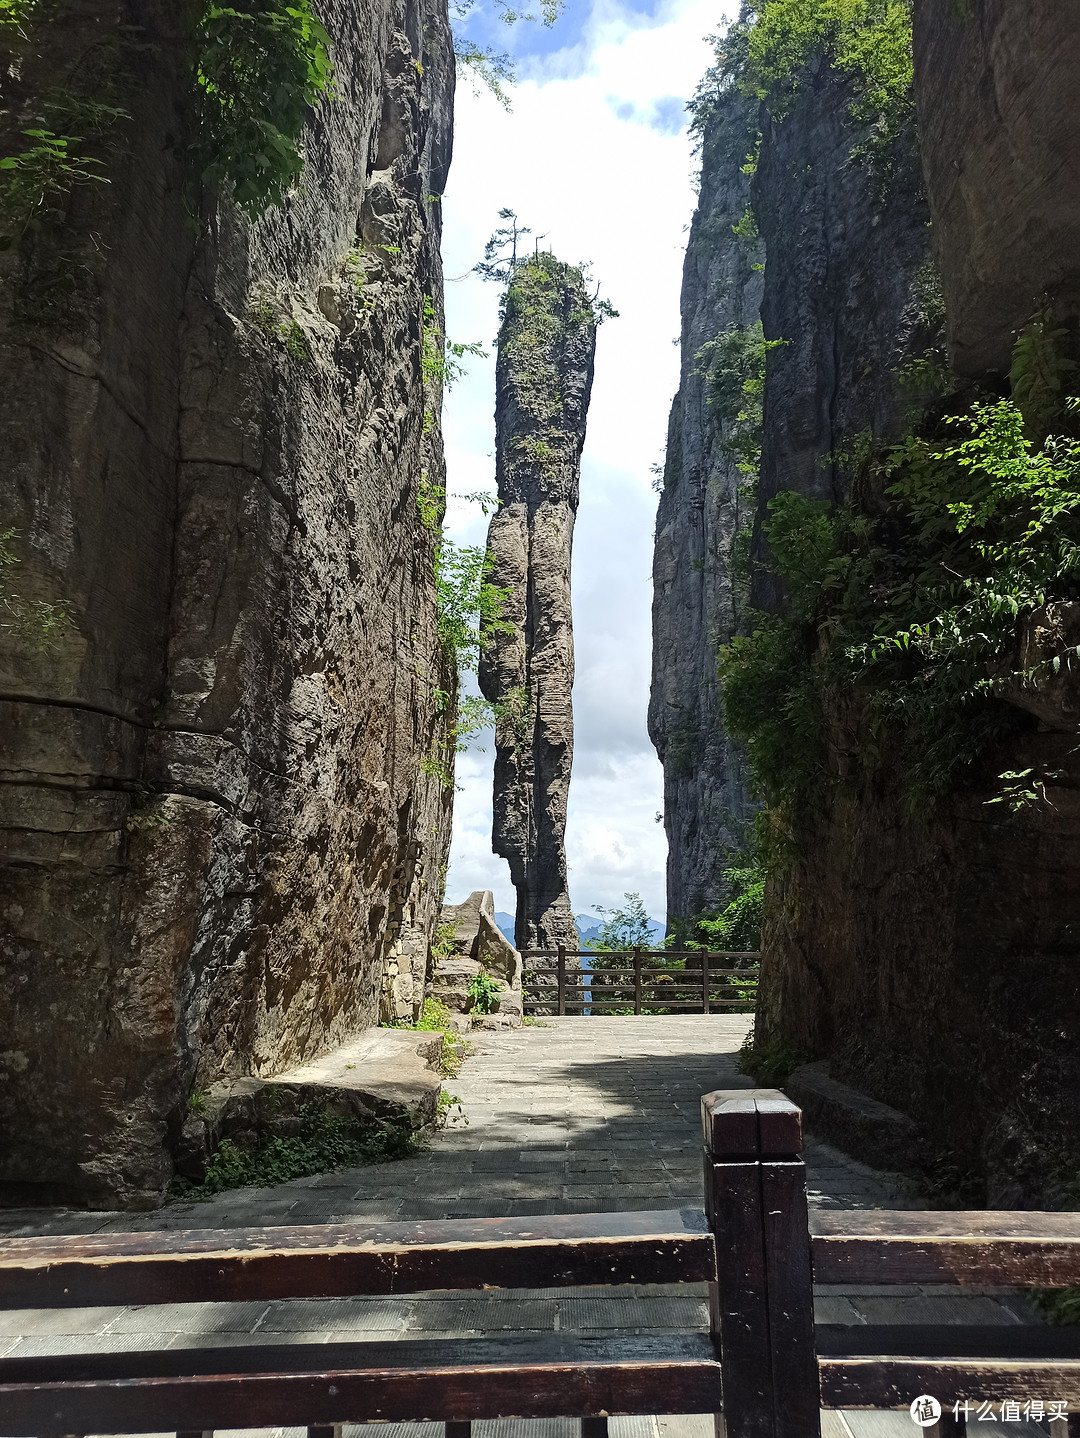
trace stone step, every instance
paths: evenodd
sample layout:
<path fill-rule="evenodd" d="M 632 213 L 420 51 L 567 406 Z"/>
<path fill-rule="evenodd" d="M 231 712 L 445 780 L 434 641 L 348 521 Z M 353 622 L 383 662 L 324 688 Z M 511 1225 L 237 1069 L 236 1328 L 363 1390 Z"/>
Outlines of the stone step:
<path fill-rule="evenodd" d="M 299 1131 L 301 1107 L 314 1104 L 346 1117 L 407 1123 L 419 1130 L 430 1129 L 436 1121 L 442 1077 L 438 1066 L 442 1051 L 442 1033 L 373 1027 L 335 1050 L 304 1064 L 265 1078 L 246 1077 L 215 1086 L 207 1093 L 204 1105 L 186 1120 L 177 1157 L 177 1172 L 193 1181 L 201 1183 L 211 1151 L 226 1137 L 241 1148 L 249 1148 L 264 1137 L 289 1137 Z"/>

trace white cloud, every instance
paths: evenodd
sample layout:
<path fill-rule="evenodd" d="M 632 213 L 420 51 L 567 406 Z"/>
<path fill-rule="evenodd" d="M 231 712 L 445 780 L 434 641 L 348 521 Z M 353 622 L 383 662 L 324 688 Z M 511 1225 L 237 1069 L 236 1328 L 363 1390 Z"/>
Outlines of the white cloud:
<path fill-rule="evenodd" d="M 653 815 L 661 808 L 662 776 L 645 729 L 650 663 L 651 549 L 655 504 L 650 466 L 662 457 L 670 401 L 678 382 L 678 298 L 685 233 L 694 205 L 692 147 L 673 99 L 691 95 L 712 54 L 704 37 L 717 28 L 716 0 L 668 0 L 646 17 L 613 0 L 594 0 L 576 46 L 525 58 L 510 115 L 490 96 L 459 85 L 454 164 L 443 204 L 446 274 L 466 275 L 497 223 L 498 209 L 508 205 L 561 259 L 592 261 L 595 276 L 622 316 L 601 328 L 584 460 L 573 574 L 577 678 L 575 686 L 576 749 L 567 840 L 572 902 L 577 912 L 619 902 L 627 889 L 641 892 L 652 915 L 664 917 L 664 834 Z M 491 754 L 476 751 L 461 757 L 448 892 L 453 899 L 476 887 L 491 887 L 499 908 L 514 909 L 506 864 L 490 855 Z M 494 354 L 475 362 L 448 398 L 444 416 L 451 493 L 494 488 Z M 482 340 L 491 350 L 497 326 L 498 287 L 471 277 L 447 285 L 447 331 L 454 340 Z M 450 503 L 447 528 L 459 542 L 480 542 L 487 525 L 477 510 Z"/>

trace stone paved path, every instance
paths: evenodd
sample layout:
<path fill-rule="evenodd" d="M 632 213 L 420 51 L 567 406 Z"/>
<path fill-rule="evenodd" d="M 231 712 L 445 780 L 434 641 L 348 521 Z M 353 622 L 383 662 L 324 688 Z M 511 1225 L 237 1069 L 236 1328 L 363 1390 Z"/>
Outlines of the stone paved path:
<path fill-rule="evenodd" d="M 177 1204 L 152 1214 L 94 1214 L 57 1210 L 0 1210 L 0 1233 L 22 1234 L 509 1215 L 701 1206 L 699 1096 L 716 1088 L 749 1086 L 734 1064 L 749 1021 L 743 1016 L 680 1016 L 673 1018 L 568 1018 L 510 1032 L 477 1035 L 473 1055 L 447 1089 L 460 1097 L 468 1123 L 453 1122 L 424 1153 L 404 1161 L 301 1180 L 268 1189 L 235 1191 L 203 1204 Z M 462 1337 L 500 1331 L 609 1333 L 708 1329 L 704 1289 L 675 1287 L 515 1291 L 455 1297 L 434 1293 L 395 1298 L 0 1313 L 0 1356 L 285 1341 L 324 1342 L 351 1338 Z M 1023 1322 L 1023 1312 L 1007 1294 L 957 1294 L 956 1289 L 824 1289 L 818 1298 L 819 1322 L 953 1322 Z M 811 1140 L 806 1148 L 811 1204 L 832 1207 L 905 1207 L 915 1202 L 903 1185 Z M 912 1428 L 906 1415 L 829 1415 L 825 1438 L 908 1438 Z M 711 1419 L 619 1419 L 611 1438 L 709 1438 Z M 554 1421 L 476 1425 L 476 1438 L 576 1438 L 576 1424 Z M 380 1438 L 442 1438 L 438 1425 L 380 1425 Z"/>

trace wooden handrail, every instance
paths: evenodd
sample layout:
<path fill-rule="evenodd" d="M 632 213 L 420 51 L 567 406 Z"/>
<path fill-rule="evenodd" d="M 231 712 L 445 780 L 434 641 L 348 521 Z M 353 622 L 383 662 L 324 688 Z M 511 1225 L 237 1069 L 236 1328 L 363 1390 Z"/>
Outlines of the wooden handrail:
<path fill-rule="evenodd" d="M 812 1249 L 815 1280 L 827 1284 L 953 1284 L 961 1286 L 1007 1286 L 1054 1287 L 1080 1285 L 1080 1213 L 984 1211 L 928 1212 L 892 1211 L 815 1212 L 812 1225 Z"/>
<path fill-rule="evenodd" d="M 708 1013 L 715 1009 L 753 1009 L 758 973 L 757 965 L 717 965 L 713 960 L 759 958 L 756 951 L 654 950 L 569 950 L 560 945 L 556 950 L 521 950 L 524 959 L 554 959 L 554 968 L 527 969 L 523 997 L 531 1012 L 543 1011 L 566 1015 L 569 1004 L 575 1012 L 596 1011 L 614 1007 L 624 1008 L 631 1004 L 637 1016 L 648 1006 Z M 587 969 L 567 969 L 569 958 L 609 959 Z M 685 961 L 682 969 L 648 965 L 649 958 Z M 609 960 L 621 957 L 630 961 L 620 967 Z M 683 996 L 693 994 L 693 1001 Z"/>
<path fill-rule="evenodd" d="M 11 1239 L 0 1241 L 0 1309 L 198 1301 L 223 1302 L 411 1293 L 436 1289 L 479 1290 L 506 1287 L 556 1287 L 611 1283 L 697 1282 L 715 1279 L 714 1244 L 699 1210 L 673 1210 L 633 1213 L 571 1214 L 519 1219 L 450 1220 L 395 1224 L 344 1224 Z"/>
<path fill-rule="evenodd" d="M 442 1420 L 449 1438 L 470 1438 L 468 1425 L 477 1418 L 578 1416 L 584 1438 L 604 1438 L 607 1413 L 718 1412 L 722 1396 L 728 1438 L 813 1438 L 821 1407 L 903 1408 L 924 1392 L 942 1401 L 1038 1399 L 1080 1404 L 1080 1333 L 1015 1325 L 991 1329 L 935 1325 L 813 1327 L 813 1283 L 1063 1286 L 1080 1282 L 1080 1215 L 1062 1213 L 863 1211 L 807 1213 L 800 1110 L 776 1089 L 712 1092 L 702 1100 L 706 1207 L 700 1210 L 377 1224 L 8 1239 L 0 1242 L 0 1307 L 262 1300 L 418 1291 L 703 1282 L 711 1284 L 711 1335 L 515 1338 L 441 1342 L 290 1344 L 0 1359 L 0 1435 L 159 1431 L 182 1416 L 181 1438 L 223 1427 L 307 1424 L 310 1438 L 334 1438 L 341 1422 Z"/>
<path fill-rule="evenodd" d="M 1080 1214 L 1017 1212 L 819 1211 L 808 1217 L 804 1190 L 792 1186 L 801 1166 L 801 1123 L 798 1109 L 785 1099 L 728 1092 L 706 1097 L 703 1110 L 707 1144 L 707 1201 L 718 1242 L 718 1325 L 728 1438 L 802 1438 L 817 1432 L 819 1408 L 907 1408 L 919 1395 L 934 1394 L 953 1434 L 964 1429 L 964 1406 L 989 1401 L 1080 1403 L 1080 1334 L 1022 1325 L 980 1328 L 951 1325 L 812 1326 L 813 1284 L 948 1284 L 958 1286 L 1062 1287 L 1080 1283 Z"/>

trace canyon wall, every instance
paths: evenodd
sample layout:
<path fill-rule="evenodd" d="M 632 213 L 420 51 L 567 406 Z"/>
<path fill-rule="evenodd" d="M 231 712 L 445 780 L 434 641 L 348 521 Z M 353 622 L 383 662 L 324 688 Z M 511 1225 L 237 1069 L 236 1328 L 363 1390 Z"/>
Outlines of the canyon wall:
<path fill-rule="evenodd" d="M 454 61 L 441 0 L 330 0 L 319 9 L 332 40 L 337 89 L 309 114 L 302 184 L 257 222 L 200 190 L 188 157 L 193 77 L 185 8 L 157 0 L 81 0 L 16 40 L 0 122 L 4 154 L 19 153 L 42 92 L 106 45 L 120 118 L 115 141 L 95 150 L 104 183 L 79 183 L 61 201 L 63 212 L 0 254 L 3 484 L 0 529 L 14 528 L 6 578 L 24 622 L 0 628 L 0 1006 L 0 1189 L 6 1200 L 142 1205 L 159 1201 L 190 1090 L 239 1073 L 266 1074 L 316 1055 L 388 1013 L 411 1016 L 419 1003 L 449 837 L 450 792 L 420 762 L 447 739 L 435 692 L 454 687 L 436 633 L 433 542 L 417 514 L 420 483 L 443 484 L 438 395 L 421 374 L 422 329 L 442 323 L 438 204 L 449 160 Z M 69 616 L 44 640 L 40 630 L 52 604 Z"/>
<path fill-rule="evenodd" d="M 998 692 L 1023 715 L 944 794 L 914 802 L 900 751 L 884 750 L 857 707 L 841 701 L 826 707 L 829 782 L 820 801 L 800 812 L 789 856 L 774 867 L 763 939 L 760 1035 L 828 1060 L 832 1075 L 916 1118 L 926 1139 L 912 1161 L 935 1180 L 997 1208 L 1045 1203 L 1080 1150 L 1080 1128 L 1072 1099 L 1080 1077 L 1077 1061 L 1080 831 L 1075 746 L 1077 702 L 1066 681 L 1054 692 Z M 815 197 L 792 181 L 822 160 L 813 129 L 796 109 L 761 154 L 758 212 L 767 250 L 765 333 L 804 336 L 769 359 L 761 497 L 784 487 L 846 501 L 818 460 L 865 427 L 878 443 L 895 438 L 903 418 L 896 391 L 897 361 L 921 348 L 918 280 L 929 237 L 921 202 L 894 189 L 860 207 L 856 195 Z M 1073 84 L 1079 69 L 1032 56 L 1030 26 L 1001 6 L 977 5 L 963 22 L 951 7 L 924 7 L 916 52 L 919 107 L 952 362 L 1004 391 L 1016 331 L 1041 305 L 1056 262 L 1037 248 L 1018 273 L 1010 256 L 1033 241 L 1025 218 L 1018 234 L 1019 79 L 1032 71 Z M 1000 798 L 1002 773 L 1026 770 L 1053 775 L 1041 802 L 1012 811 Z M 1025 144 L 1042 162 L 1021 164 L 1035 210 L 1057 205 L 1042 184 L 1054 131 L 1028 129 Z M 1053 611 L 1033 625 L 1027 647 L 1051 653 L 1076 620 Z M 820 231 L 821 269 L 806 271 L 808 216 L 838 216 L 837 229 Z M 1026 90 L 1028 122 L 1037 126 L 1044 106 L 1069 114 L 1063 87 L 1054 103 L 1036 85 Z M 783 605 L 780 586 L 761 564 L 760 602 Z M 1047 248 L 1060 251 L 1060 216 L 1042 232 Z M 876 508 L 872 482 L 855 500 L 864 510 Z M 807 361 L 791 372 L 800 347 Z"/>
<path fill-rule="evenodd" d="M 1080 1081 L 1074 1041 L 1080 1022 L 1076 967 L 1080 941 L 1080 815 L 1075 737 L 1080 698 L 1066 672 L 1035 687 L 999 688 L 1000 734 L 946 793 L 915 801 L 901 755 L 854 696 L 825 695 L 825 780 L 811 801 L 786 812 L 770 860 L 757 1032 L 759 1044 L 827 1061 L 834 1077 L 916 1118 L 924 1141 L 912 1160 L 939 1181 L 995 1206 L 1039 1206 L 1080 1158 L 1080 1124 L 1072 1100 Z M 763 103 L 761 149 L 750 193 L 766 257 L 761 312 L 767 351 L 760 468 L 751 555 L 750 601 L 757 610 L 784 615 L 790 600 L 763 533 L 771 497 L 789 490 L 888 524 L 887 474 L 867 461 L 917 425 L 940 423 L 944 405 L 966 408 L 971 377 L 1004 394 L 1016 332 L 1046 303 L 1062 321 L 1076 314 L 1077 120 L 1069 100 L 1080 65 L 1061 7 L 976 0 L 966 8 L 925 3 L 915 6 L 916 95 L 926 180 L 910 118 L 885 156 L 873 153 L 874 130 L 853 116 L 857 79 L 817 52 L 802 69 L 778 120 Z M 666 652 L 675 634 L 672 574 L 691 567 L 701 550 L 692 492 L 672 484 L 672 454 L 695 435 L 680 396 L 675 409 L 657 547 L 657 671 L 677 672 Z M 1065 602 L 1028 618 L 1017 638 L 1023 662 L 1060 652 L 1077 626 L 1076 606 Z M 905 388 L 903 371 L 938 353 L 945 316 L 952 394 L 936 403 Z M 681 839 L 673 847 L 672 908 L 678 914 L 701 865 Z M 997 800 L 1007 771 L 1042 775 L 1041 799 L 1014 808 Z M 698 628 L 730 624 L 724 601 L 695 602 L 688 651 L 694 655 Z M 702 199 L 740 181 L 730 155 L 718 174 L 705 148 Z M 663 698 L 693 710 L 711 690 L 688 672 Z M 698 805 L 716 780 L 692 752 L 685 788 Z M 811 664 L 829 648 L 827 631 L 803 636 Z M 718 263 L 731 243 L 725 235 L 713 241 Z M 684 328 L 684 377 L 694 350 Z"/>
<path fill-rule="evenodd" d="M 1080 36 L 1072 10 L 1051 0 L 1030 0 L 1020 7 L 1005 0 L 971 0 L 971 4 L 951 6 L 914 0 L 915 84 L 923 162 L 949 323 L 950 357 L 955 371 L 976 378 L 1008 373 L 1013 340 L 1044 298 L 1062 320 L 1080 314 L 1080 263 L 1076 255 L 1080 230 L 1080 116 L 1073 98 L 1080 69 Z"/>
<path fill-rule="evenodd" d="M 580 462 L 593 377 L 597 320 L 580 271 L 543 253 L 515 265 L 508 283 L 498 341 L 496 416 L 498 508 L 489 526 L 490 582 L 504 591 L 500 619 L 486 628 L 479 670 L 480 688 L 496 709 L 496 753 L 493 799 L 493 851 L 507 860 L 517 896 L 515 939 L 517 949 L 565 947 L 576 951 L 579 941 L 567 889 L 565 831 L 573 746 L 572 690 L 574 666 L 571 600 L 571 549 L 579 492 Z"/>
<path fill-rule="evenodd" d="M 711 390 L 705 347 L 722 336 L 736 344 L 760 322 L 764 250 L 757 238 L 734 233 L 748 208 L 750 180 L 742 168 L 756 141 L 758 104 L 730 91 L 712 108 L 701 134 L 701 186 L 683 270 L 680 387 L 672 406 L 656 529 L 653 569 L 653 651 L 648 730 L 664 769 L 664 824 L 668 842 L 667 909 L 669 926 L 721 909 L 728 894 L 723 872 L 746 845 L 746 823 L 753 810 L 745 764 L 720 723 L 717 652 L 746 622 L 746 581 L 738 578 L 738 543 L 753 521 L 755 484 L 736 446 L 739 395 L 727 406 Z"/>

